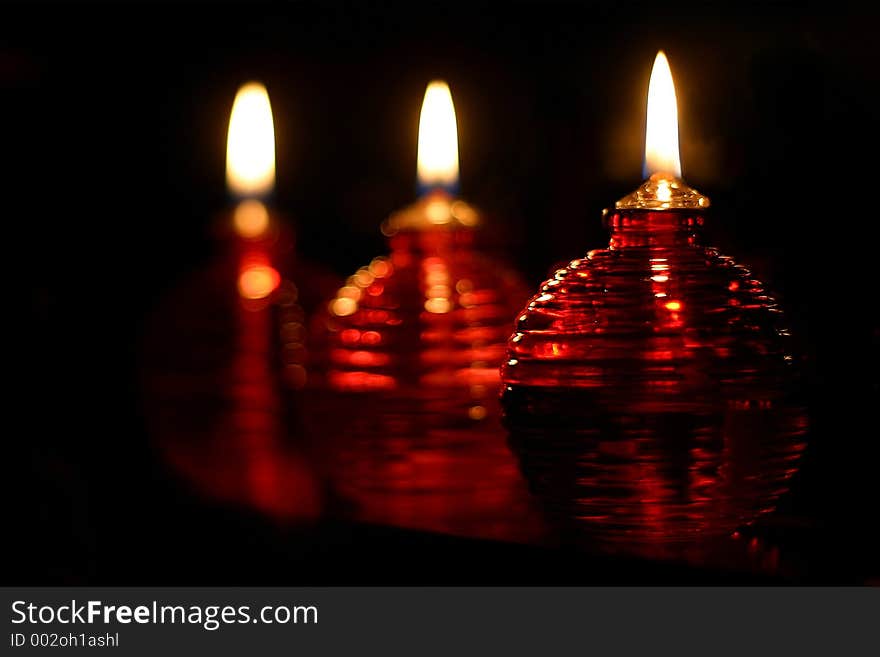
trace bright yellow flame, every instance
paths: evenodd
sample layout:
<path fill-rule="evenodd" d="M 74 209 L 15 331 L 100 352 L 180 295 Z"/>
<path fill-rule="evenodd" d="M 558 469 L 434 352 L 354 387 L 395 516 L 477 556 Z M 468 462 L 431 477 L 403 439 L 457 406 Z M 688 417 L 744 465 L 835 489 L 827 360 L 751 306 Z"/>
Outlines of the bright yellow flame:
<path fill-rule="evenodd" d="M 260 201 L 253 199 L 246 199 L 237 205 L 234 212 L 233 219 L 235 229 L 238 234 L 245 238 L 254 239 L 263 235 L 269 227 L 269 214 L 265 205 Z"/>
<path fill-rule="evenodd" d="M 275 153 L 274 126 L 271 107 L 267 91 L 262 84 L 251 82 L 241 87 L 235 98 L 230 118 L 227 145 L 227 184 L 230 191 L 240 196 L 260 196 L 271 191 L 275 183 Z"/>
<path fill-rule="evenodd" d="M 647 178 L 654 174 L 666 174 L 677 178 L 681 178 L 681 169 L 679 149 L 677 106 L 674 85 L 668 61 L 663 51 L 659 51 L 655 59 L 648 90 L 645 150 L 645 174 Z"/>
<path fill-rule="evenodd" d="M 427 87 L 420 115 L 417 164 L 419 184 L 424 187 L 441 186 L 453 186 L 457 184 L 459 173 L 457 124 L 450 90 L 447 84 L 441 81 L 433 81 Z"/>

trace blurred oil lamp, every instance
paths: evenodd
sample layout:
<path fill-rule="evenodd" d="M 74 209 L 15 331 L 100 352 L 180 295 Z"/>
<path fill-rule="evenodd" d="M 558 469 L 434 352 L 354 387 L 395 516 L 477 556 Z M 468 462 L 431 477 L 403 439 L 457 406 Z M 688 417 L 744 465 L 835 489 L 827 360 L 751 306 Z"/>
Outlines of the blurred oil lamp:
<path fill-rule="evenodd" d="M 276 217 L 272 217 L 266 203 L 275 186 L 275 149 L 274 124 L 269 96 L 265 87 L 261 83 L 251 82 L 244 85 L 238 90 L 231 112 L 227 137 L 226 178 L 228 191 L 237 201 L 231 216 L 233 230 L 238 238 L 236 250 L 239 262 L 237 288 L 242 299 L 254 305 L 270 296 L 281 282 L 281 275 L 272 265 L 279 236 L 279 223 Z"/>
<path fill-rule="evenodd" d="M 504 420 L 531 487 L 558 520 L 600 542 L 626 549 L 727 535 L 772 510 L 796 469 L 806 429 L 805 411 L 798 401 L 797 368 L 790 351 L 780 308 L 747 269 L 700 242 L 708 199 L 681 180 L 676 100 L 671 71 L 662 51 L 655 60 L 648 91 L 644 184 L 603 214 L 611 236 L 609 248 L 595 250 L 554 273 L 520 313 L 502 371 Z"/>
<path fill-rule="evenodd" d="M 170 294 L 154 317 L 145 347 L 145 391 L 150 427 L 166 460 L 202 495 L 251 508 L 284 520 L 309 520 L 319 515 L 321 504 L 320 489 L 306 457 L 289 443 L 297 422 L 282 393 L 292 379 L 299 387 L 305 382 L 305 349 L 295 352 L 285 343 L 286 360 L 282 363 L 278 321 L 281 316 L 289 339 L 292 325 L 299 325 L 298 340 L 305 341 L 305 321 L 290 274 L 301 271 L 293 256 L 293 233 L 266 204 L 275 186 L 275 148 L 272 112 L 266 88 L 254 82 L 240 88 L 232 108 L 227 141 L 226 177 L 228 189 L 237 202 L 233 211 L 225 216 L 234 233 L 230 249 Z"/>
<path fill-rule="evenodd" d="M 298 256 L 295 251 L 295 234 L 290 224 L 267 204 L 274 191 L 276 173 L 274 123 L 268 93 L 262 84 L 251 82 L 239 88 L 231 112 L 227 142 L 226 179 L 229 193 L 237 201 L 230 219 L 236 238 L 235 242 L 239 268 L 237 288 L 244 306 L 254 310 L 273 304 L 281 322 L 281 353 L 285 383 L 295 389 L 302 389 L 307 382 L 306 316 L 323 303 L 327 293 L 335 287 L 335 276 Z M 301 288 L 296 282 L 307 282 Z"/>
<path fill-rule="evenodd" d="M 480 217 L 473 207 L 455 196 L 459 171 L 456 120 L 449 86 L 436 80 L 428 85 L 421 112 L 418 145 L 418 181 L 423 194 L 414 204 L 390 216 L 381 227 L 388 240 L 390 255 L 377 257 L 352 275 L 328 304 L 324 318 L 326 388 L 334 393 L 320 416 L 320 428 L 334 437 L 327 442 L 331 473 L 338 489 L 361 505 L 373 520 L 389 519 L 396 509 L 407 508 L 411 517 L 428 512 L 405 495 L 460 490 L 472 501 L 457 508 L 476 508 L 473 499 L 500 504 L 488 491 L 511 491 L 519 485 L 514 460 L 506 453 L 505 438 L 496 409 L 500 366 L 515 311 L 528 296 L 519 278 L 484 254 L 476 244 Z"/>

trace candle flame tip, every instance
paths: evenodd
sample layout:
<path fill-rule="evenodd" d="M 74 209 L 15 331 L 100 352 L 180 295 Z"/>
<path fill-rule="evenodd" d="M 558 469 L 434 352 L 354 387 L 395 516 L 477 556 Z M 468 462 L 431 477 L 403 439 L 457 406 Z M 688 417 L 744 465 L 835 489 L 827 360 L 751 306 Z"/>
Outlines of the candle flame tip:
<path fill-rule="evenodd" d="M 274 124 L 271 105 L 266 87 L 261 82 L 249 81 L 239 87 L 232 107 L 227 138 L 227 183 L 230 191 L 241 197 L 263 196 L 271 192 L 275 183 L 275 147 Z"/>
<path fill-rule="evenodd" d="M 646 126 L 644 171 L 645 177 L 660 172 L 668 174 L 675 178 L 681 178 L 681 167 L 679 149 L 678 120 L 676 94 L 670 66 L 663 50 L 659 50 L 655 58 L 648 89 Z"/>
<path fill-rule="evenodd" d="M 450 89 L 447 83 L 441 80 L 433 80 L 427 85 L 421 110 L 419 124 L 417 165 L 419 186 L 425 189 L 439 188 L 453 189 L 457 186 L 459 175 L 458 142 L 457 125 L 454 106 Z"/>

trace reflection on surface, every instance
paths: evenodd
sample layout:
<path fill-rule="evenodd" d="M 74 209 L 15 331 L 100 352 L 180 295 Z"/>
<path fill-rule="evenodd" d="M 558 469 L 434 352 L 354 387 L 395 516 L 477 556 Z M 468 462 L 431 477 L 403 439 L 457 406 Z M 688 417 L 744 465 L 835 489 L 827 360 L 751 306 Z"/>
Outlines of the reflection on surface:
<path fill-rule="evenodd" d="M 281 277 L 270 244 L 248 242 L 171 294 L 156 314 L 148 336 L 145 363 L 146 401 L 152 434 L 163 457 L 199 494 L 228 503 L 247 506 L 278 520 L 303 521 L 325 513 L 327 479 L 339 499 L 335 511 L 353 520 L 466 536 L 518 541 L 539 540 L 540 526 L 494 413 L 490 423 L 485 421 L 496 384 L 485 388 L 486 368 L 479 334 L 465 361 L 448 365 L 464 379 L 464 400 L 446 397 L 442 389 L 416 407 L 408 403 L 385 417 L 400 430 L 390 442 L 357 441 L 360 429 L 369 430 L 377 410 L 370 396 L 327 396 L 307 384 L 322 373 L 311 367 L 306 315 L 326 277 L 301 267 L 303 286 Z M 379 258 L 349 281 L 355 287 L 383 280 L 393 269 L 390 259 Z M 383 339 L 366 328 L 346 332 L 343 343 L 354 352 L 379 347 Z M 458 408 L 452 427 L 444 414 Z M 364 363 L 370 359 L 354 356 L 354 363 Z M 427 271 L 436 285 L 436 270 Z"/>
<path fill-rule="evenodd" d="M 496 414 L 488 421 L 475 422 L 466 418 L 453 427 L 444 415 L 446 404 L 435 404 L 428 398 L 414 399 L 388 396 L 381 401 L 382 409 L 377 411 L 375 395 L 349 394 L 335 396 L 347 429 L 328 432 L 323 448 L 326 470 L 339 494 L 352 504 L 354 517 L 363 521 L 476 537 L 521 542 L 541 542 L 545 540 L 542 520 L 533 505 L 508 447 Z"/>
<path fill-rule="evenodd" d="M 392 392 L 311 387 L 312 376 L 321 377 L 310 365 L 305 315 L 298 288 L 285 276 L 270 295 L 241 294 L 241 274 L 256 262 L 251 245 L 196 276 L 170 296 L 157 312 L 145 343 L 144 372 L 146 410 L 156 448 L 174 472 L 205 498 L 256 510 L 274 520 L 299 523 L 330 514 L 350 520 L 477 538 L 594 550 L 596 545 L 551 529 L 535 508 L 501 430 L 487 367 L 474 354 L 480 352 L 487 327 L 451 330 L 444 323 L 458 311 L 474 309 L 469 300 L 489 297 L 471 277 L 465 285 L 449 265 L 432 259 L 418 269 L 425 286 L 417 289 L 425 329 L 416 333 L 423 350 L 438 367 L 424 374 L 414 369 L 386 370 L 401 386 Z M 654 549 L 644 556 L 754 572 L 780 572 L 779 550 L 751 536 L 691 545 L 685 550 Z M 370 326 L 341 329 L 337 348 L 353 353 L 382 347 L 384 334 Z M 392 273 L 391 260 L 378 259 L 368 268 L 373 280 L 359 272 L 359 282 L 371 285 Z M 452 298 L 451 313 L 430 313 L 423 304 L 435 298 Z M 465 360 L 445 352 L 451 348 L 440 335 L 464 345 Z M 369 360 L 337 358 L 334 363 L 352 364 L 369 374 Z M 268 249 L 258 266 L 283 269 Z M 320 276 L 300 277 L 307 289 Z M 419 385 L 406 384 L 413 373 Z M 606 458 L 623 458 L 612 450 Z"/>

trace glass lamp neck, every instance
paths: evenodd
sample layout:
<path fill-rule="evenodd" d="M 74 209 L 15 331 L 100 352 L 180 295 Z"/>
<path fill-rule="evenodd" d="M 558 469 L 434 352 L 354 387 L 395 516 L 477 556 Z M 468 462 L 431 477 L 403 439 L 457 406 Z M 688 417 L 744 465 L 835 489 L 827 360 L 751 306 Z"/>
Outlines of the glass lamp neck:
<path fill-rule="evenodd" d="M 405 230 L 397 233 L 389 238 L 389 245 L 393 252 L 418 256 L 426 256 L 471 248 L 474 244 L 475 232 L 472 228 L 456 228 L 450 229 L 446 227 L 420 230 Z"/>
<path fill-rule="evenodd" d="M 659 246 L 690 246 L 698 244 L 698 238 L 704 223 L 704 212 L 690 209 L 660 210 L 636 209 L 610 209 L 603 212 L 603 222 L 611 234 L 610 248 L 614 250 L 628 248 Z"/>

